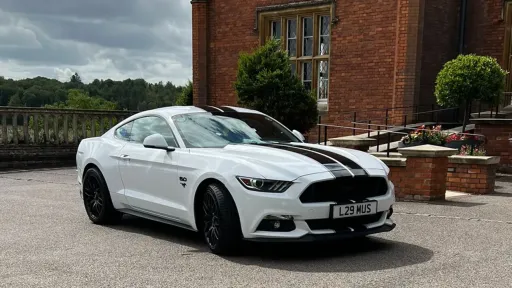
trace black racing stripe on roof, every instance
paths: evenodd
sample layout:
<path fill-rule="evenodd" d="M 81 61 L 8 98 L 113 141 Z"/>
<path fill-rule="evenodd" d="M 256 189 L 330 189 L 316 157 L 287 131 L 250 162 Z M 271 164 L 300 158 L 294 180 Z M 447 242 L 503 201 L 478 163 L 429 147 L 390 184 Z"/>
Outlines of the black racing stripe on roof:
<path fill-rule="evenodd" d="M 348 168 L 357 176 L 364 175 L 368 175 L 366 171 L 362 167 L 352 160 L 344 156 L 337 153 L 318 148 L 309 147 L 305 146 L 285 143 L 284 145 L 299 147 L 303 149 L 305 149 L 321 153 L 334 159 L 342 164 Z"/>

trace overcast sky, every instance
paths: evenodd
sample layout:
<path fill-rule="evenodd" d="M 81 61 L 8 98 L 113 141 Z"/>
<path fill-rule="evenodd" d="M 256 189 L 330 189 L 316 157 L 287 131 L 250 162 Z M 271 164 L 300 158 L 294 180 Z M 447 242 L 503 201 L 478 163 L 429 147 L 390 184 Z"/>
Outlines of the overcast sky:
<path fill-rule="evenodd" d="M 169 81 L 179 85 L 183 84 L 192 77 L 191 58 L 191 7 L 190 0 L 0 0 L 0 76 L 17 79 L 38 76 L 52 77 L 65 82 L 75 71 L 80 74 L 84 82 L 89 82 L 96 78 L 104 79 L 109 78 L 117 80 L 129 78 L 143 78 L 150 82 Z"/>

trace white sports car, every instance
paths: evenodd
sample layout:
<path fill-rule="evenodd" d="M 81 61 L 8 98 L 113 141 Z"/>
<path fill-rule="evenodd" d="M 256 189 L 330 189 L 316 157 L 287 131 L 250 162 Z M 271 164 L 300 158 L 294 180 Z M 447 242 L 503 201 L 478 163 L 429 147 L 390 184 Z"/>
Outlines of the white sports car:
<path fill-rule="evenodd" d="M 80 193 L 88 216 L 93 223 L 102 224 L 117 222 L 124 213 L 162 222 L 200 232 L 212 252 L 221 254 L 234 252 L 242 240 L 265 241 L 297 241 L 326 240 L 365 236 L 370 234 L 391 231 L 396 225 L 390 218 L 395 200 L 394 186 L 388 179 L 389 168 L 377 158 L 361 151 L 306 143 L 299 132 L 290 130 L 272 118 L 260 112 L 236 107 L 181 107 L 175 106 L 141 112 L 122 121 L 100 137 L 84 139 L 80 142 L 76 156 Z"/>

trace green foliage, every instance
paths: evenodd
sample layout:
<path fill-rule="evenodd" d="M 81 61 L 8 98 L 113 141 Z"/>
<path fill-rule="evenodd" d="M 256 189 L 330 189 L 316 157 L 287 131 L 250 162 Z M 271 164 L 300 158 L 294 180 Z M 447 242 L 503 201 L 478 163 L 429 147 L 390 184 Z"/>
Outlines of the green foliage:
<path fill-rule="evenodd" d="M 184 90 L 184 86 L 176 86 L 170 82 L 164 83 L 149 83 L 142 79 L 128 79 L 121 81 L 115 81 L 110 79 L 102 80 L 96 79 L 90 83 L 84 84 L 80 76 L 76 73 L 70 77 L 69 82 L 61 82 L 55 79 L 51 79 L 43 77 L 38 77 L 19 80 L 7 79 L 0 76 L 0 106 L 7 106 L 16 93 L 20 101 L 17 99 L 13 100 L 17 106 L 38 107 L 43 107 L 47 105 L 58 105 L 54 103 L 66 103 L 69 89 L 77 89 L 83 91 L 91 97 L 100 98 L 117 104 L 117 109 L 124 110 L 144 110 L 167 106 L 175 105 L 176 99 Z"/>
<path fill-rule="evenodd" d="M 10 99 L 8 105 L 9 106 L 17 107 L 24 106 L 18 93 L 15 93 Z"/>
<path fill-rule="evenodd" d="M 101 98 L 88 96 L 88 93 L 77 89 L 70 89 L 68 92 L 68 96 L 66 101 L 57 103 L 53 105 L 45 105 L 46 108 L 56 108 L 79 109 L 104 110 L 116 110 L 116 103 L 111 102 Z"/>
<path fill-rule="evenodd" d="M 317 103 L 312 93 L 308 92 L 298 77 L 292 73 L 287 52 L 282 50 L 279 40 L 270 40 L 265 45 L 260 47 L 252 54 L 242 53 L 239 57 L 237 78 L 234 85 L 238 98 L 238 103 L 243 106 L 264 112 L 282 123 L 292 129 L 296 129 L 302 133 L 306 132 L 315 125 L 318 117 Z"/>
<path fill-rule="evenodd" d="M 176 101 L 176 105 L 181 106 L 188 106 L 193 105 L 193 83 L 189 80 L 187 84 L 183 89 L 181 93 L 178 97 Z"/>
<path fill-rule="evenodd" d="M 496 59 L 486 56 L 479 56 L 471 54 L 469 55 L 461 55 L 445 64 L 443 68 L 438 74 L 436 82 L 435 93 L 438 103 L 443 106 L 455 106 L 467 103 L 474 100 L 479 100 L 486 103 L 497 104 L 500 100 L 504 89 L 505 81 L 506 71 L 501 68 Z"/>

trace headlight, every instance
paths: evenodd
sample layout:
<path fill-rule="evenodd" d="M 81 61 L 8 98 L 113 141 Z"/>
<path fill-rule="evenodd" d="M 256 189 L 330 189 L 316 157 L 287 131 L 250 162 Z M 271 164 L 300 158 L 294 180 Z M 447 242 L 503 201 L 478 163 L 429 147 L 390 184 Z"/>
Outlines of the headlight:
<path fill-rule="evenodd" d="M 293 183 L 293 182 L 273 180 L 254 178 L 248 177 L 238 176 L 236 177 L 239 181 L 246 189 L 254 191 L 266 192 L 275 193 L 282 193 L 286 191 Z"/>

